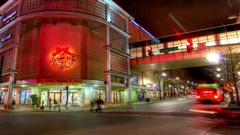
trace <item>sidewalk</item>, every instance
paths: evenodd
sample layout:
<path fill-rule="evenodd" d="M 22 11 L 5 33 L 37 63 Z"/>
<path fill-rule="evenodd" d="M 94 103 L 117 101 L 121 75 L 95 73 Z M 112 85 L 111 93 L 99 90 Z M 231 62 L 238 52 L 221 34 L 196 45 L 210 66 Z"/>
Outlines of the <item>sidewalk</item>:
<path fill-rule="evenodd" d="M 45 109 L 40 109 L 40 107 L 36 108 L 19 107 L 14 109 L 4 109 L 4 107 L 0 107 L 0 112 L 59 112 L 59 111 L 58 107 L 54 108 L 53 106 L 50 110 L 47 106 L 43 108 Z M 146 101 L 138 102 L 133 102 L 132 105 L 128 105 L 125 103 L 120 103 L 112 104 L 111 107 L 106 107 L 105 110 L 116 108 L 123 107 L 130 107 L 136 105 L 149 103 L 158 102 L 159 100 L 155 101 L 147 102 Z M 72 112 L 89 111 L 90 113 L 90 106 L 88 107 L 71 107 L 71 106 L 67 109 L 66 110 L 65 106 L 62 106 L 60 111 L 63 112 Z"/>
<path fill-rule="evenodd" d="M 224 110 L 240 110 L 240 105 L 237 105 L 232 103 L 230 104 L 226 105 L 228 106 L 223 107 Z"/>

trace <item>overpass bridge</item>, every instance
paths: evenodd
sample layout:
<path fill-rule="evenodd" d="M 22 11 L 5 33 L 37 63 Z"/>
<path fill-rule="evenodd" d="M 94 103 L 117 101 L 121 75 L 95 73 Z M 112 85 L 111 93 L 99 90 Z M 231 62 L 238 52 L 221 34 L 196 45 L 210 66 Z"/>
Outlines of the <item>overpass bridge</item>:
<path fill-rule="evenodd" d="M 208 53 L 219 53 L 221 49 L 227 46 L 238 46 L 240 43 L 240 23 L 237 24 L 233 24 L 226 26 L 217 27 L 213 28 L 196 31 L 182 34 L 183 35 L 176 35 L 165 37 L 158 38 L 161 42 L 157 43 L 153 43 L 151 40 L 138 42 L 130 44 L 130 53 L 132 57 L 131 60 L 131 69 L 139 71 L 153 71 L 174 69 L 205 66 L 218 64 L 215 62 L 209 62 L 206 57 Z M 186 45 L 186 40 L 191 39 L 193 43 L 193 51 L 190 53 L 187 52 Z M 147 51 L 150 46 L 153 52 L 153 56 L 149 56 Z"/>

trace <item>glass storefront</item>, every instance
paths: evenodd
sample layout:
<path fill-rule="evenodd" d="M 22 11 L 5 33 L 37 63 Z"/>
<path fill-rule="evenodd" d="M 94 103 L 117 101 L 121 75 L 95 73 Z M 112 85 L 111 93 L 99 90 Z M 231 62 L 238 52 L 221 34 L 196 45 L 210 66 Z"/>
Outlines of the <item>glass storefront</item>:
<path fill-rule="evenodd" d="M 51 99 L 51 101 L 55 101 L 59 103 L 61 103 L 61 92 L 60 91 L 58 92 L 49 92 L 49 99 Z"/>
<path fill-rule="evenodd" d="M 82 102 L 82 97 L 81 90 L 70 90 L 69 89 L 68 94 L 66 90 L 49 90 L 48 95 L 48 102 L 50 98 L 53 104 L 54 102 L 54 101 L 58 103 L 65 104 L 66 104 L 67 99 L 68 100 L 68 104 L 71 105 L 77 105 L 81 106 Z M 67 97 L 68 95 L 68 99 Z"/>
<path fill-rule="evenodd" d="M 31 95 L 31 90 L 21 90 L 20 95 L 20 104 L 29 104 L 30 100 L 31 100 L 29 96 Z"/>
<path fill-rule="evenodd" d="M 78 104 L 78 100 L 79 96 L 78 98 L 79 94 L 78 91 L 72 91 L 68 92 L 68 103 L 71 104 Z M 67 99 L 67 91 L 63 91 L 62 94 L 62 103 L 66 103 Z"/>
<path fill-rule="evenodd" d="M 103 90 L 94 90 L 94 99 L 100 99 L 98 98 L 105 100 L 105 91 Z"/>
<path fill-rule="evenodd" d="M 0 93 L 0 104 L 3 104 L 4 102 L 5 93 L 6 92 L 2 91 Z"/>

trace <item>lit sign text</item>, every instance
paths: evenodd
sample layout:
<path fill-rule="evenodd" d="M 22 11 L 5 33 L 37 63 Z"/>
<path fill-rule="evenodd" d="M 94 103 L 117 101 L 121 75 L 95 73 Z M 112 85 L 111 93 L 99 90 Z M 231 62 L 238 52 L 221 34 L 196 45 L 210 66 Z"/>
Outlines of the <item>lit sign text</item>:
<path fill-rule="evenodd" d="M 1 43 L 2 43 L 10 39 L 11 37 L 12 39 L 12 34 L 9 34 L 5 36 L 1 39 Z"/>
<path fill-rule="evenodd" d="M 17 13 L 17 11 L 15 11 L 3 19 L 3 22 L 7 22 L 6 21 L 14 19 L 14 18 Z"/>

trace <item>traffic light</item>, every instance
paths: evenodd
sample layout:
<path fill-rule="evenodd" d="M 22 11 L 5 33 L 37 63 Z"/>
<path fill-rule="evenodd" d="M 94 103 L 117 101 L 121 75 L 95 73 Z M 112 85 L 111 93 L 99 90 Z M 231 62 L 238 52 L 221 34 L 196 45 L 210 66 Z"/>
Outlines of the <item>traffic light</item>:
<path fill-rule="evenodd" d="M 193 46 L 192 39 L 188 39 L 186 44 L 187 52 L 191 53 L 193 49 Z"/>
<path fill-rule="evenodd" d="M 148 54 L 149 56 L 153 56 L 152 47 L 150 45 L 148 48 Z"/>

